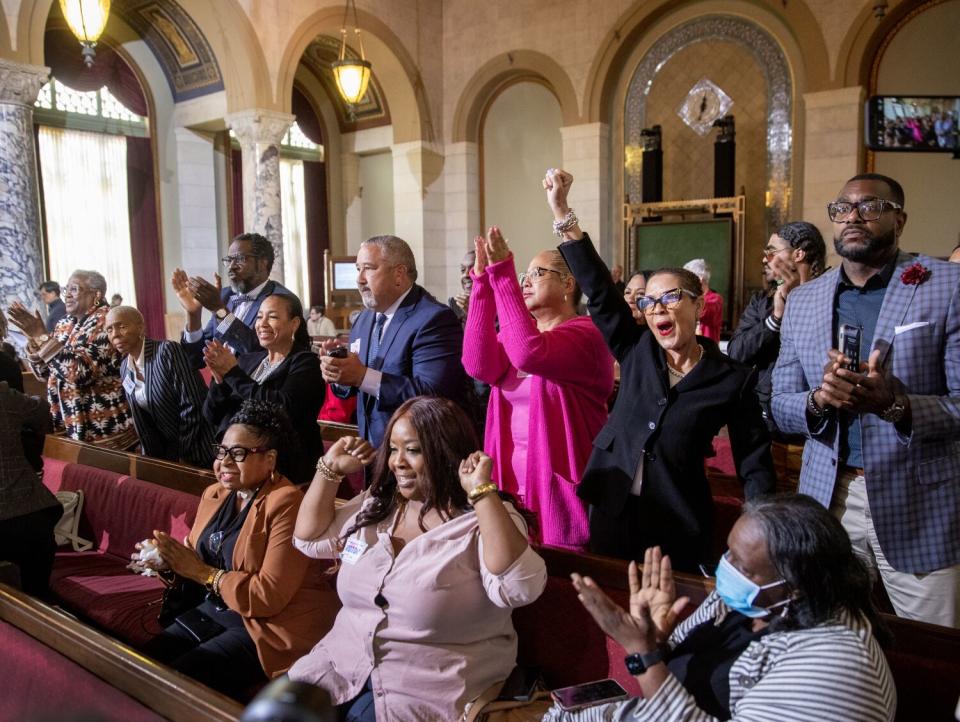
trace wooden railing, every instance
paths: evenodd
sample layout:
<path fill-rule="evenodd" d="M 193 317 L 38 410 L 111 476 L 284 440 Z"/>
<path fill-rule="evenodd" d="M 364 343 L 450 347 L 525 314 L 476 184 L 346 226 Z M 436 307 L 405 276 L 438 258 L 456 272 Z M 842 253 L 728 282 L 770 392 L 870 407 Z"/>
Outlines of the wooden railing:
<path fill-rule="evenodd" d="M 0 584 L 0 618 L 105 681 L 113 687 L 173 722 L 232 722 L 239 719 L 243 709 L 237 702 L 161 664 L 155 662 L 123 644 L 89 627 L 66 614 L 4 584 Z"/>

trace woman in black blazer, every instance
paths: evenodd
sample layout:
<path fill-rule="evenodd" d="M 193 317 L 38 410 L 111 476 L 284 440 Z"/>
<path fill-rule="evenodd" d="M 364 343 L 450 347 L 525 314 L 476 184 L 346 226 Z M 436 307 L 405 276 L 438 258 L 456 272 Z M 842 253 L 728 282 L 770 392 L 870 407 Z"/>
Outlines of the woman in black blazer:
<path fill-rule="evenodd" d="M 323 449 L 317 424 L 317 417 L 325 395 L 318 357 L 311 351 L 301 304 L 295 296 L 275 294 L 264 299 L 257 315 L 254 328 L 263 350 L 246 353 L 237 358 L 218 340 L 211 341 L 204 351 L 204 358 L 213 378 L 203 411 L 204 415 L 218 430 L 218 438 L 225 432 L 230 420 L 245 400 L 254 399 L 280 404 L 291 419 L 299 437 L 300 448 L 287 451 L 278 461 L 278 470 L 295 483 L 306 483 L 313 477 L 315 465 Z"/>
<path fill-rule="evenodd" d="M 638 325 L 588 236 L 581 231 L 565 200 L 573 177 L 563 171 L 549 171 L 543 182 L 560 231 L 567 240 L 558 247 L 588 299 L 589 313 L 622 368 L 618 402 L 597 438 L 578 490 L 579 496 L 591 504 L 591 552 L 630 559 L 642 558 L 645 548 L 659 545 L 678 569 L 694 572 L 709 559 L 714 509 L 703 463 L 719 430 L 727 424 L 738 472 L 748 498 L 774 491 L 775 481 L 768 436 L 754 390 L 755 373 L 723 355 L 715 343 L 694 333 L 703 303 L 700 279 L 684 269 L 663 269 L 650 275 L 645 294 L 635 301 L 645 313 L 647 328 Z"/>

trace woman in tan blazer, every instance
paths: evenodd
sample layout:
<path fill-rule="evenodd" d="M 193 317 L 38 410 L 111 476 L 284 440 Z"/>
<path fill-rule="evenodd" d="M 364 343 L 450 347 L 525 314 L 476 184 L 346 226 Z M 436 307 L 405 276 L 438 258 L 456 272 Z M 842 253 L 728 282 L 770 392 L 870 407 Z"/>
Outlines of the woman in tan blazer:
<path fill-rule="evenodd" d="M 148 653 L 178 670 L 233 697 L 245 697 L 257 684 L 279 675 L 304 654 L 328 631 L 339 608 L 337 597 L 313 562 L 293 547 L 292 536 L 303 493 L 275 471 L 278 456 L 295 435 L 283 408 L 266 402 L 247 401 L 236 414 L 216 450 L 214 466 L 217 482 L 204 491 L 192 529 L 183 545 L 163 532 L 155 531 L 153 541 L 165 565 L 181 576 L 206 587 L 207 595 L 199 605 L 182 614 L 149 645 Z"/>

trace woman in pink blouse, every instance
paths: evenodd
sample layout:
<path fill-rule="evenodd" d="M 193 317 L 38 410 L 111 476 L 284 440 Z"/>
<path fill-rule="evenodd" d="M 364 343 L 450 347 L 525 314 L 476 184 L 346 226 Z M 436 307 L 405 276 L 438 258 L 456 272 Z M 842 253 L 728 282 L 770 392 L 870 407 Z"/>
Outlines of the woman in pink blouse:
<path fill-rule="evenodd" d="M 364 440 L 348 436 L 337 441 L 320 461 L 297 518 L 293 542 L 306 556 L 341 559 L 336 586 L 343 606 L 330 632 L 288 671 L 290 678 L 323 687 L 337 705 L 341 718 L 352 722 L 458 720 L 468 703 L 508 676 L 515 663 L 517 642 L 510 609 L 534 602 L 546 586 L 545 562 L 529 547 L 524 520 L 511 503 L 502 500 L 491 480 L 492 459 L 477 451 L 478 441 L 471 422 L 460 408 L 446 398 L 418 397 L 405 402 L 392 416 L 384 437 L 390 441 L 377 452 Z M 340 480 L 371 462 L 376 456 L 371 489 L 336 509 L 335 499 Z"/>
<path fill-rule="evenodd" d="M 486 238 L 475 238 L 476 260 L 464 339 L 463 362 L 469 375 L 492 386 L 485 429 L 485 451 L 494 459 L 494 477 L 502 489 L 519 497 L 526 508 L 537 514 L 542 543 L 577 550 L 584 550 L 590 537 L 586 506 L 576 495 L 576 487 L 591 451 L 593 439 L 607 420 L 607 402 L 613 390 L 613 360 L 600 333 L 588 318 L 576 315 L 581 293 L 559 251 L 548 250 L 535 255 L 518 285 L 513 257 L 498 228 L 493 227 Z"/>

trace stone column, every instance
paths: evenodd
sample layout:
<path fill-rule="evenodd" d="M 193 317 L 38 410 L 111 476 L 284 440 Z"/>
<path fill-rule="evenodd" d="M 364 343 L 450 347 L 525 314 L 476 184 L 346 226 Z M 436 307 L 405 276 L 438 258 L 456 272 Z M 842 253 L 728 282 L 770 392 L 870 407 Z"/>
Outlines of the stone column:
<path fill-rule="evenodd" d="M 465 252 L 473 248 L 473 238 L 482 231 L 480 223 L 480 208 L 479 149 L 477 143 L 464 141 L 446 145 L 444 174 L 445 198 L 446 262 L 443 270 L 447 297 L 460 293 L 459 264 Z"/>
<path fill-rule="evenodd" d="M 442 294 L 447 285 L 445 280 L 447 264 L 443 226 L 443 212 L 442 175 L 444 159 L 442 153 L 432 144 L 422 141 L 411 141 L 392 145 L 394 202 L 394 233 L 409 244 L 415 256 L 419 272 L 418 283 L 437 295 Z"/>
<path fill-rule="evenodd" d="M 4 313 L 12 300 L 18 299 L 30 308 L 39 304 L 37 289 L 45 276 L 39 216 L 39 194 L 33 122 L 33 106 L 39 90 L 49 77 L 49 68 L 22 64 L 0 59 L 0 308 Z"/>
<path fill-rule="evenodd" d="M 622 242 L 620 229 L 610 229 L 610 173 L 609 164 L 610 126 L 604 123 L 589 123 L 560 128 L 563 152 L 563 168 L 574 175 L 574 183 L 570 193 L 569 204 L 574 208 L 583 229 L 590 234 L 605 260 L 621 262 L 620 246 Z"/>
<path fill-rule="evenodd" d="M 260 233 L 270 240 L 275 249 L 275 260 L 270 278 L 283 282 L 283 249 L 279 165 L 279 143 L 296 118 L 292 115 L 269 110 L 253 109 L 230 114 L 225 119 L 229 127 L 233 130 L 241 145 L 244 204 L 244 218 L 245 230 Z"/>
<path fill-rule="evenodd" d="M 833 250 L 833 227 L 827 216 L 826 205 L 834 200 L 849 178 L 861 172 L 864 152 L 863 135 L 863 113 L 865 90 L 861 85 L 837 89 L 803 94 L 805 118 L 804 120 L 803 205 L 801 217 L 817 225 L 826 242 L 828 252 L 827 265 L 836 265 L 839 259 Z"/>

